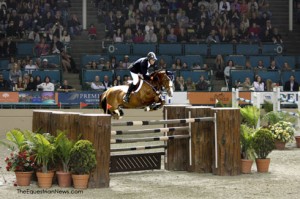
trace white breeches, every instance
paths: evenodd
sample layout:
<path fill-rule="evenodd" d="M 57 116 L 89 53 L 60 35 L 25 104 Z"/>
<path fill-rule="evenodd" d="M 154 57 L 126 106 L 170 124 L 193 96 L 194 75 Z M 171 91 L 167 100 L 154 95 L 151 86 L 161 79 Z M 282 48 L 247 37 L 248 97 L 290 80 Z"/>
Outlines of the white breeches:
<path fill-rule="evenodd" d="M 135 73 L 130 72 L 131 74 L 132 79 L 133 83 L 133 85 L 136 85 L 138 83 L 139 79 L 139 75 Z"/>

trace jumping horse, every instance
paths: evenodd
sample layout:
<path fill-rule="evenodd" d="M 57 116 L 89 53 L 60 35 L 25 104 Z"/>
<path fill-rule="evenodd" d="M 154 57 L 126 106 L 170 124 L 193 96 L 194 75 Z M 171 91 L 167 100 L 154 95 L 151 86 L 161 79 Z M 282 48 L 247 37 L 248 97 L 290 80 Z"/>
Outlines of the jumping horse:
<path fill-rule="evenodd" d="M 114 119 L 120 119 L 120 117 L 124 115 L 122 108 L 126 109 L 130 109 L 143 108 L 147 111 L 151 110 L 155 110 L 162 107 L 165 103 L 161 96 L 162 95 L 162 91 L 166 91 L 168 96 L 171 97 L 173 96 L 173 84 L 170 72 L 163 70 L 158 71 L 154 72 L 150 75 L 150 80 L 144 80 L 140 79 L 139 83 L 137 86 L 138 88 L 132 93 L 131 93 L 129 102 L 127 103 L 123 102 L 123 98 L 126 93 L 128 89 L 128 85 L 116 86 L 112 87 L 105 91 L 100 97 L 100 106 L 104 111 L 104 112 L 112 115 Z"/>

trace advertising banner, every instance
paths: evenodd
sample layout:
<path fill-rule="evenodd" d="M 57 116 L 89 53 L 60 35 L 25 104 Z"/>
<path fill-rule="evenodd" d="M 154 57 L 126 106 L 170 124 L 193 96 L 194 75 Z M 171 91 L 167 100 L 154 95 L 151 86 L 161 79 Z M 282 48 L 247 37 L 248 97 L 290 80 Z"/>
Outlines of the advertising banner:
<path fill-rule="evenodd" d="M 102 93 L 103 92 L 82 91 L 84 92 L 59 92 L 58 95 L 58 103 L 65 104 L 73 105 L 77 105 L 81 103 L 89 104 L 90 105 L 94 105 L 99 104 L 99 99 Z"/>
<path fill-rule="evenodd" d="M 19 101 L 19 93 L 17 92 L 0 92 L 0 103 L 18 103 Z"/>
<path fill-rule="evenodd" d="M 30 91 L 28 92 L 19 92 L 19 103 L 28 103 L 45 104 L 56 104 L 55 96 L 55 92 L 39 92 L 35 91 L 31 92 Z"/>

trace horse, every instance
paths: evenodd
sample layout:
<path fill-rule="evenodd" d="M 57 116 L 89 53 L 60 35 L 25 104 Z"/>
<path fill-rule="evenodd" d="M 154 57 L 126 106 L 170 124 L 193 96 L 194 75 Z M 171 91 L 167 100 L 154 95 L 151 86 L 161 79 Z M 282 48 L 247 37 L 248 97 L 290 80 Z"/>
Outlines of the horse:
<path fill-rule="evenodd" d="M 116 86 L 110 88 L 105 91 L 100 97 L 100 106 L 104 112 L 112 115 L 114 119 L 120 119 L 124 114 L 122 108 L 127 109 L 144 108 L 146 111 L 155 110 L 162 107 L 166 103 L 162 98 L 162 91 L 166 90 L 168 96 L 171 97 L 173 96 L 173 84 L 170 72 L 163 70 L 158 71 L 154 72 L 150 75 L 150 80 L 146 80 L 140 79 L 137 85 L 138 88 L 130 95 L 130 99 L 128 103 L 123 102 L 123 98 L 126 93 L 128 89 L 128 85 Z"/>

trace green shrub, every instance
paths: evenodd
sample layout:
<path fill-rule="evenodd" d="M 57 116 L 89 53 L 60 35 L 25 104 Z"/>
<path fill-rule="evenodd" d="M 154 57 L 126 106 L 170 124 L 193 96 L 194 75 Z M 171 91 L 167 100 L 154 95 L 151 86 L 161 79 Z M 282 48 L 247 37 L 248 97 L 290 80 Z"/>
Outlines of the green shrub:
<path fill-rule="evenodd" d="M 91 142 L 87 140 L 80 140 L 75 143 L 75 144 L 71 151 L 70 167 L 72 172 L 75 174 L 88 174 L 94 169 L 95 169 L 97 163 L 96 158 L 96 152 Z"/>
<path fill-rule="evenodd" d="M 253 140 L 252 145 L 253 148 L 257 158 L 262 159 L 266 159 L 268 155 L 272 152 L 275 146 L 274 141 L 273 135 L 272 135 L 271 131 L 265 128 L 261 128 L 255 132 L 253 136 Z"/>

